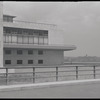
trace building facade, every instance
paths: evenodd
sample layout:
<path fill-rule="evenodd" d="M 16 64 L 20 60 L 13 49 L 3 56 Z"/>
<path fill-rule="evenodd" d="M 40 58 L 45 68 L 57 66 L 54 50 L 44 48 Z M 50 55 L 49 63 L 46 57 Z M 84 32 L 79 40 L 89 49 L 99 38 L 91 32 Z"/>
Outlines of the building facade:
<path fill-rule="evenodd" d="M 65 45 L 64 44 L 63 33 L 59 28 L 58 30 L 57 26 L 52 24 L 38 23 L 31 22 L 21 21 L 16 20 L 16 16 L 7 15 L 3 15 L 2 10 L 3 9 L 0 9 L 0 47 L 0 64 L 1 68 L 3 66 L 41 66 L 56 65 L 60 65 L 64 63 L 64 51 L 67 51 L 76 49 L 76 47 L 72 45 L 67 46 Z M 2 4 L 1 2 L 0 7 L 1 8 L 2 8 Z"/>

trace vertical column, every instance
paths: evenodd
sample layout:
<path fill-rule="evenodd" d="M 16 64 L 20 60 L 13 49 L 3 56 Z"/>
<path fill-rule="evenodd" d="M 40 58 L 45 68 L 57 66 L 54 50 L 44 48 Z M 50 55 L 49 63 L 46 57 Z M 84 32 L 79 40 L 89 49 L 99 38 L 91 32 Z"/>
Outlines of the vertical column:
<path fill-rule="evenodd" d="M 0 67 L 3 67 L 3 3 L 4 2 L 0 1 Z"/>

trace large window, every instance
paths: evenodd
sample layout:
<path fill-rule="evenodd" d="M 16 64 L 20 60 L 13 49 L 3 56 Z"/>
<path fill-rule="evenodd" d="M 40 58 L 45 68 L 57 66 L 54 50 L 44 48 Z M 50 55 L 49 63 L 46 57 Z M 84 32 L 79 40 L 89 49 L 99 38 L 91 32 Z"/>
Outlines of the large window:
<path fill-rule="evenodd" d="M 13 22 L 13 18 L 8 16 L 3 16 L 3 21 L 6 22 Z"/>
<path fill-rule="evenodd" d="M 5 64 L 11 64 L 11 60 L 5 60 Z"/>
<path fill-rule="evenodd" d="M 38 30 L 32 29 L 28 29 L 14 28 L 4 27 L 3 31 L 4 29 L 4 42 L 7 43 L 13 43 L 28 44 L 39 44 L 37 45 L 42 44 L 43 45 L 48 44 L 48 31 L 44 30 Z"/>
<path fill-rule="evenodd" d="M 43 41 L 44 38 L 43 37 L 39 37 L 39 44 L 43 44 L 44 40 Z"/>
<path fill-rule="evenodd" d="M 23 42 L 22 37 L 23 36 L 18 36 L 18 41 L 16 42 L 21 43 Z"/>
<path fill-rule="evenodd" d="M 21 60 L 17 60 L 17 64 L 22 64 L 24 62 Z"/>
<path fill-rule="evenodd" d="M 26 36 L 23 36 L 23 42 L 24 44 L 28 44 L 28 38 L 30 37 Z"/>

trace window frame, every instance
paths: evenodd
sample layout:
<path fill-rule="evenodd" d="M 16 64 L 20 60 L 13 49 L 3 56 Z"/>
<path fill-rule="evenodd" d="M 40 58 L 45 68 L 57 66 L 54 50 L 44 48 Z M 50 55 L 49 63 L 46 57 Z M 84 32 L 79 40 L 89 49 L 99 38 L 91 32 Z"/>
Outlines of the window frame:
<path fill-rule="evenodd" d="M 38 64 L 43 64 L 43 60 L 41 58 L 39 61 L 38 59 Z M 42 61 L 42 62 L 41 63 L 41 61 Z"/>
<path fill-rule="evenodd" d="M 23 64 L 23 60 L 18 60 L 17 59 L 17 64 Z M 21 61 L 21 63 L 18 63 L 18 61 L 20 62 Z"/>
<path fill-rule="evenodd" d="M 5 60 L 5 63 L 6 65 L 9 64 L 11 65 L 11 60 Z M 6 61 L 10 61 L 10 63 L 7 62 L 6 64 Z"/>
<path fill-rule="evenodd" d="M 11 50 L 5 50 L 5 54 L 10 55 L 11 54 Z M 7 53 L 7 51 L 10 51 L 10 53 Z"/>
<path fill-rule="evenodd" d="M 33 60 L 28 60 L 28 64 L 33 64 Z M 32 61 L 32 62 L 31 61 Z M 30 63 L 31 62 L 31 63 Z"/>
<path fill-rule="evenodd" d="M 23 50 L 17 50 L 17 55 L 22 55 L 23 54 Z M 19 51 L 22 51 L 22 53 L 19 53 Z"/>
<path fill-rule="evenodd" d="M 44 54 L 43 50 L 38 50 L 38 55 L 43 55 Z M 41 53 L 41 51 L 42 51 L 42 52 Z"/>

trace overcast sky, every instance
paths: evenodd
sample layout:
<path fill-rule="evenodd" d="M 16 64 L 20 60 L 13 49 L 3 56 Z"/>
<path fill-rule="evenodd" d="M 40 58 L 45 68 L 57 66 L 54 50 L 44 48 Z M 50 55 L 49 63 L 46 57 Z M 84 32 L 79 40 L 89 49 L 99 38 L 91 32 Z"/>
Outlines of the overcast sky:
<path fill-rule="evenodd" d="M 37 22 L 43 22 L 47 23 L 56 24 L 64 31 L 64 44 L 69 45 L 76 45 L 77 49 L 72 51 L 65 52 L 65 55 L 68 56 L 85 56 L 86 54 L 89 56 L 100 56 L 100 2 L 14 2 L 9 1 L 11 2 L 4 1 L 3 4 L 3 13 L 6 14 L 18 16 L 17 17 L 18 20 L 23 20 Z"/>

